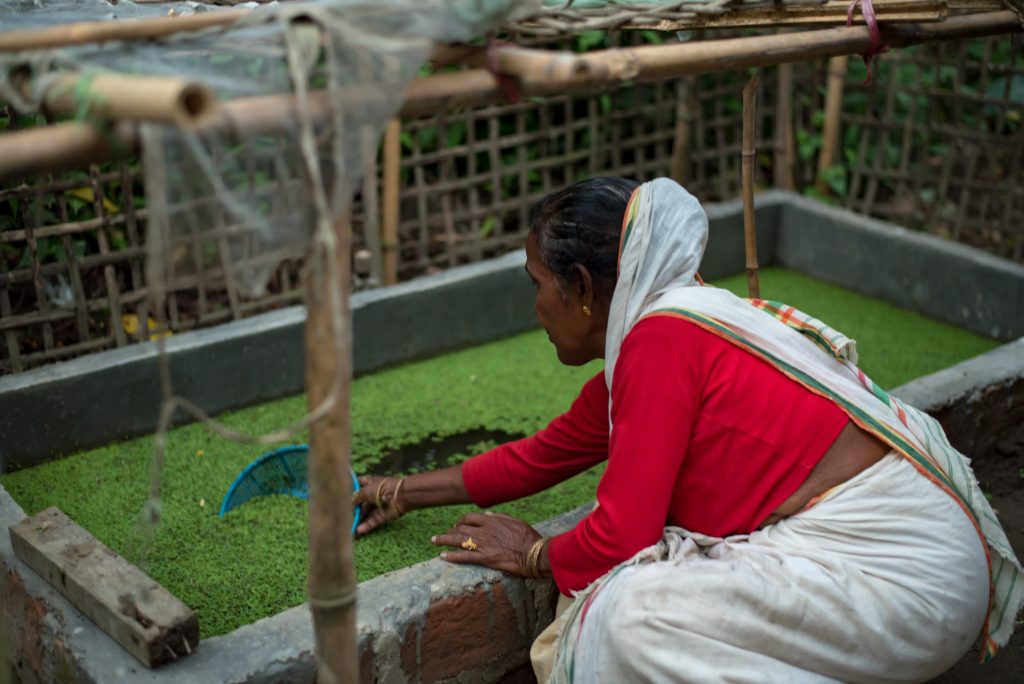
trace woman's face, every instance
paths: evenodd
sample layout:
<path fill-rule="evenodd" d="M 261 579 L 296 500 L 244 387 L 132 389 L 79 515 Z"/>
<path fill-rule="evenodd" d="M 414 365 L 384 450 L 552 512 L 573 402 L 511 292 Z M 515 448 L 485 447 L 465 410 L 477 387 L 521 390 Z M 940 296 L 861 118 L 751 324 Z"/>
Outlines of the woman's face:
<path fill-rule="evenodd" d="M 535 237 L 531 233 L 526 240 L 526 270 L 536 288 L 535 311 L 539 322 L 548 334 L 549 339 L 555 347 L 560 362 L 572 366 L 582 365 L 603 355 L 604 329 L 599 330 L 599 312 L 594 311 L 593 291 L 589 284 L 581 287 L 582 292 L 565 292 L 559 287 L 554 273 L 541 262 Z M 588 317 L 584 311 L 584 304 L 592 312 Z"/>

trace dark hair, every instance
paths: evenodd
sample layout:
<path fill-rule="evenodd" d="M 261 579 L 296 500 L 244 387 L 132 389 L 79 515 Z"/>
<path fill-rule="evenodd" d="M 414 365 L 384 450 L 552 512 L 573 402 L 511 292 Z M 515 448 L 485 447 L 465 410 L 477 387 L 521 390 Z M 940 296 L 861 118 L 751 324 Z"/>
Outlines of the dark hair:
<path fill-rule="evenodd" d="M 567 292 L 575 278 L 571 267 L 576 264 L 584 266 L 590 273 L 596 289 L 603 295 L 613 292 L 616 280 L 621 225 L 631 194 L 640 183 L 628 179 L 612 177 L 599 177 L 577 182 L 546 197 L 533 207 L 530 214 L 530 232 L 535 237 L 541 262 L 554 273 L 559 286 Z"/>

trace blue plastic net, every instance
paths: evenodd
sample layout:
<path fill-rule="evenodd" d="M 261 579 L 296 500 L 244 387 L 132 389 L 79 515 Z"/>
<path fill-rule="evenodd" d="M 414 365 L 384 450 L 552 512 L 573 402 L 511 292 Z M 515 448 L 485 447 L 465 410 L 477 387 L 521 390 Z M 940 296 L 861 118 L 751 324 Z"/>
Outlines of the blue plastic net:
<path fill-rule="evenodd" d="M 254 498 L 270 495 L 286 495 L 308 500 L 307 458 L 308 447 L 303 445 L 282 448 L 265 454 L 247 466 L 232 483 L 221 505 L 220 514 L 222 516 Z M 360 510 L 357 506 L 354 511 L 352 528 L 354 533 L 360 519 Z M 350 469 L 353 491 L 358 491 L 360 487 L 356 475 Z"/>

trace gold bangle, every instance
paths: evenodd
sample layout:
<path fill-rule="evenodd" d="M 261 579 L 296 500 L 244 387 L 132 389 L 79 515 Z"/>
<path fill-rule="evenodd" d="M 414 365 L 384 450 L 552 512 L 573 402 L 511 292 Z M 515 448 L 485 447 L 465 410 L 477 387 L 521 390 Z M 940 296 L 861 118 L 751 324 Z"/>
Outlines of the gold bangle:
<path fill-rule="evenodd" d="M 375 498 L 375 504 L 377 508 L 382 509 L 384 508 L 381 495 L 384 484 L 386 483 L 388 478 L 382 479 L 377 488 Z"/>
<path fill-rule="evenodd" d="M 389 504 L 389 508 L 394 510 L 397 514 L 394 518 L 400 517 L 405 512 L 400 505 L 398 498 L 400 490 L 406 479 L 403 475 L 399 480 L 397 485 L 391 496 Z"/>
<path fill-rule="evenodd" d="M 539 563 L 547 538 L 541 536 L 531 547 L 527 556 L 527 576 L 532 579 L 542 579 L 542 575 L 539 567 Z"/>

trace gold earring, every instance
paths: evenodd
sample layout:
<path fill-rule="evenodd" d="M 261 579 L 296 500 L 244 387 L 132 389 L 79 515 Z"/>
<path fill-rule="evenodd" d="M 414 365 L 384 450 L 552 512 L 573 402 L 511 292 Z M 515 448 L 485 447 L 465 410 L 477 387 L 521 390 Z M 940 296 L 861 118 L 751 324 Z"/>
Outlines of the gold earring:
<path fill-rule="evenodd" d="M 583 305 L 582 310 L 583 308 L 583 312 L 586 317 L 590 317 L 591 315 L 591 310 L 587 305 Z"/>

